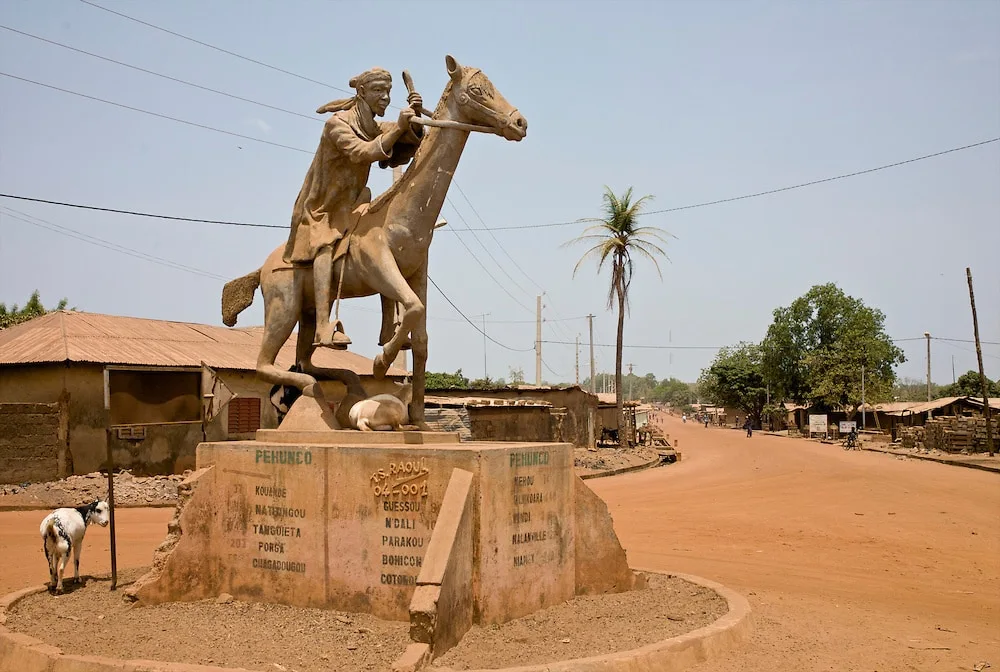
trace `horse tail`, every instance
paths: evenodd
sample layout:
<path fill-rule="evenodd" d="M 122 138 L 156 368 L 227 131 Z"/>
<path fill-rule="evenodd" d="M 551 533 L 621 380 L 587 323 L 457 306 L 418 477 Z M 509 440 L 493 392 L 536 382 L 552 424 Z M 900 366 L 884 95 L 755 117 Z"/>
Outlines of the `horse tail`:
<path fill-rule="evenodd" d="M 237 315 L 253 303 L 255 292 L 260 284 L 261 269 L 259 269 L 225 284 L 222 293 L 222 311 L 223 323 L 227 326 L 231 327 L 237 324 Z"/>

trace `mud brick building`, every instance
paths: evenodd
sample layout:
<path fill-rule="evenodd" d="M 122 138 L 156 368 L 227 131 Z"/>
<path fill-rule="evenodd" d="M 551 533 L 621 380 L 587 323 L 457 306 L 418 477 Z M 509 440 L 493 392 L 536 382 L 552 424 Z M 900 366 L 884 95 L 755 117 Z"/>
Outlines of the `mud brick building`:
<path fill-rule="evenodd" d="M 255 367 L 262 331 L 260 327 L 240 329 L 71 311 L 56 311 L 0 332 L 0 482 L 44 481 L 72 474 L 90 473 L 104 466 L 109 442 L 117 468 L 130 468 L 136 475 L 178 473 L 194 466 L 195 448 L 200 441 L 252 438 L 257 429 L 277 426 L 277 411 L 269 399 L 271 385 L 256 378 Z M 369 394 L 387 391 L 389 383 L 401 381 L 406 371 L 391 368 L 387 380 L 377 384 L 372 377 L 372 361 L 353 352 L 322 350 L 315 355 L 318 366 L 349 369 L 359 374 Z M 287 369 L 294 361 L 295 337 L 294 333 L 279 354 L 276 364 Z M 343 386 L 335 382 L 328 389 L 332 401 L 343 395 Z"/>

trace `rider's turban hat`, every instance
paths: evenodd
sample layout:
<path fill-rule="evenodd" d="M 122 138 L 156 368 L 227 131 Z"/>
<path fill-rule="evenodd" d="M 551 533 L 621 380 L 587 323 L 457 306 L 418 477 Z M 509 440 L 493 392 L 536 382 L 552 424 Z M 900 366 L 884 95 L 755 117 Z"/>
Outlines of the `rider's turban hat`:
<path fill-rule="evenodd" d="M 367 86 L 377 81 L 384 81 L 391 84 L 392 80 L 391 75 L 387 70 L 379 67 L 375 67 L 351 78 L 349 82 L 349 86 L 357 90 L 363 86 Z M 349 109 L 355 105 L 357 100 L 357 96 L 336 100 L 326 104 L 317 109 L 317 113 L 321 114 Z"/>

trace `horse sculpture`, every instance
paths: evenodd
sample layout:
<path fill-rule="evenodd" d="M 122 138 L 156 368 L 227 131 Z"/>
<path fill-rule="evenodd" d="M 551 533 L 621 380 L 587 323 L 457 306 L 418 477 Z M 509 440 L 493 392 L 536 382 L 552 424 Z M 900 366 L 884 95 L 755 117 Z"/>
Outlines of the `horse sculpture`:
<path fill-rule="evenodd" d="M 413 351 L 412 398 L 409 407 L 410 422 L 424 429 L 425 368 L 428 352 L 426 313 L 428 249 L 455 170 L 471 132 L 493 133 L 516 142 L 526 137 L 527 121 L 494 87 L 482 70 L 462 66 L 450 54 L 445 61 L 450 79 L 431 118 L 414 117 L 413 122 L 429 126 L 416 154 L 401 178 L 369 205 L 356 210 L 347 253 L 334 262 L 331 295 L 346 298 L 382 295 L 381 353 L 374 359 L 373 374 L 382 379 L 402 347 L 411 346 Z M 346 370 L 318 368 L 311 363 L 316 322 L 311 269 L 292 266 L 282 260 L 284 243 L 270 254 L 260 268 L 225 285 L 222 298 L 223 322 L 230 327 L 236 324 L 237 315 L 252 303 L 258 285 L 265 300 L 264 335 L 257 362 L 258 377 L 272 383 L 299 388 L 308 396 L 314 396 L 317 379 L 341 380 L 356 392 L 360 386 L 357 376 Z M 278 353 L 298 323 L 296 358 L 301 372 L 283 370 L 274 364 Z M 397 304 L 402 309 L 398 325 L 394 320 Z"/>

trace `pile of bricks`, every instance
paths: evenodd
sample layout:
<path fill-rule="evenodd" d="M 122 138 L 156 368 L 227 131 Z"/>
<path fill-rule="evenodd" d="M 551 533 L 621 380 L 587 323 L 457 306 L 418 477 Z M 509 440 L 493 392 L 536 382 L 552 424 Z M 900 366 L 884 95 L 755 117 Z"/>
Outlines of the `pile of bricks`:
<path fill-rule="evenodd" d="M 986 422 L 984 418 L 973 416 L 958 416 L 935 418 L 928 420 L 924 428 L 925 435 L 924 442 L 928 449 L 935 449 L 952 453 L 966 453 L 985 452 L 989 449 L 987 445 Z M 1000 447 L 1000 434 L 997 420 L 991 419 L 994 447 L 994 451 Z"/>
<path fill-rule="evenodd" d="M 924 449 L 925 433 L 924 427 L 918 426 L 913 427 L 904 427 L 899 430 L 900 437 L 904 448 L 911 449 L 915 448 L 920 450 Z"/>

